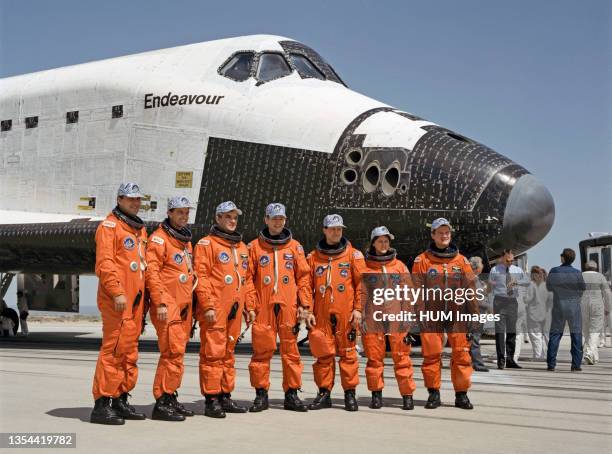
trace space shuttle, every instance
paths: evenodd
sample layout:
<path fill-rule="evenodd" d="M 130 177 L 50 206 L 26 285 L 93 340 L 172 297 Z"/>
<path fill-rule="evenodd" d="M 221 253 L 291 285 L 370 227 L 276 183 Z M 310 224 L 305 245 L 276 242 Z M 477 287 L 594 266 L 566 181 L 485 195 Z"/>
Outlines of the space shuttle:
<path fill-rule="evenodd" d="M 52 288 L 60 283 L 48 275 L 69 277 L 60 282 L 74 293 L 74 276 L 93 273 L 95 257 L 94 235 L 98 224 L 116 204 L 116 190 L 122 181 L 137 181 L 145 195 L 140 215 L 152 230 L 165 216 L 168 197 L 182 194 L 197 204 L 190 217 L 195 240 L 206 234 L 213 220 L 214 208 L 220 201 L 232 200 L 244 211 L 239 228 L 248 241 L 261 229 L 265 204 L 282 201 L 288 208 L 288 227 L 308 251 L 320 237 L 323 217 L 328 213 L 341 213 L 347 226 L 346 235 L 357 248 L 366 247 L 372 227 L 385 224 L 395 235 L 394 246 L 406 261 L 421 252 L 429 242 L 429 222 L 438 217 L 448 218 L 455 228 L 454 239 L 464 254 L 493 259 L 507 246 L 522 254 L 537 243 L 549 232 L 554 220 L 554 203 L 550 192 L 520 164 L 466 136 L 351 90 L 331 65 L 313 49 L 288 37 L 256 35 L 192 44 L 0 79 L 0 269 L 3 292 L 14 275 L 45 275 Z"/>

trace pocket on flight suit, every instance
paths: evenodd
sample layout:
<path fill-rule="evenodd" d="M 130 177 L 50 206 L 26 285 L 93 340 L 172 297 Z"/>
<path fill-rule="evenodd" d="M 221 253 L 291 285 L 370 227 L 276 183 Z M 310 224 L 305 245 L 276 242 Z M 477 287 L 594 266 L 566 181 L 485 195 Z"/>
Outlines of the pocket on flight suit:
<path fill-rule="evenodd" d="M 220 360 L 225 357 L 227 349 L 227 337 L 225 331 L 225 327 L 220 327 L 218 328 L 208 328 L 205 335 L 206 343 L 204 350 L 206 358 L 210 360 Z"/>
<path fill-rule="evenodd" d="M 356 344 L 357 330 L 348 321 L 342 330 L 342 326 L 338 327 L 336 333 L 336 337 L 338 348 L 338 356 L 343 357 L 350 351 L 355 349 Z"/>
<path fill-rule="evenodd" d="M 368 333 L 362 337 L 363 346 L 367 358 L 370 359 L 380 360 L 380 359 L 385 357 L 385 335 L 382 333 Z"/>
<path fill-rule="evenodd" d="M 184 328 L 182 320 L 173 320 L 167 325 L 168 333 L 167 337 L 168 341 L 168 349 L 172 354 L 179 355 L 184 354 L 186 350 L 187 339 L 187 335 Z"/>
<path fill-rule="evenodd" d="M 122 356 L 132 352 L 138 348 L 138 340 L 140 332 L 138 326 L 133 317 L 131 318 L 127 318 L 122 320 L 117 341 L 115 346 L 114 353 L 115 356 Z"/>
<path fill-rule="evenodd" d="M 309 342 L 311 353 L 316 357 L 324 357 L 332 355 L 335 355 L 335 341 L 333 336 L 328 336 L 323 330 L 315 328 L 311 329 L 308 335 Z"/>
<path fill-rule="evenodd" d="M 260 324 L 255 321 L 252 326 L 252 335 L 253 349 L 261 354 L 272 353 L 276 350 L 277 346 L 276 338 L 276 334 L 270 325 Z"/>
<path fill-rule="evenodd" d="M 395 361 L 397 356 L 398 359 L 409 355 L 411 350 L 411 344 L 408 337 L 408 344 L 406 341 L 406 335 L 397 333 L 389 336 L 389 341 L 392 355 Z"/>

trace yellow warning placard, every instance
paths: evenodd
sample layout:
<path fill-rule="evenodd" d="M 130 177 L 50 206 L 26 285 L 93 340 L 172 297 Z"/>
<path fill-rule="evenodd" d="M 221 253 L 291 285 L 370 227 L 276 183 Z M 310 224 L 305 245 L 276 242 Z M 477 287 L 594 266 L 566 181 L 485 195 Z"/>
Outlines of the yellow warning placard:
<path fill-rule="evenodd" d="M 193 171 L 186 172 L 188 171 L 176 171 L 175 188 L 192 188 L 193 180 Z"/>
<path fill-rule="evenodd" d="M 79 199 L 81 203 L 81 204 L 77 205 L 77 209 L 80 210 L 89 211 L 93 211 L 95 208 L 96 201 L 96 197 L 80 197 Z M 82 203 L 85 202 L 85 204 Z"/>

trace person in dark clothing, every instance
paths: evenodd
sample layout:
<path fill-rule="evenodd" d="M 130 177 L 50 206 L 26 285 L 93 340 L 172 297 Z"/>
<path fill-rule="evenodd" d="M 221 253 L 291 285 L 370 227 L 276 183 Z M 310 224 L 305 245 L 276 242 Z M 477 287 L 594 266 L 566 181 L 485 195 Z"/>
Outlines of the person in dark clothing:
<path fill-rule="evenodd" d="M 581 371 L 581 364 L 583 356 L 582 341 L 581 299 L 586 287 L 582 274 L 579 270 L 571 266 L 576 256 L 575 251 L 566 247 L 561 254 L 561 266 L 555 267 L 551 269 L 546 282 L 547 289 L 552 292 L 554 296 L 553 300 L 552 317 L 548 346 L 547 361 L 548 371 L 554 371 L 556 366 L 556 360 L 560 342 L 566 323 L 569 325 L 571 341 L 572 371 Z"/>

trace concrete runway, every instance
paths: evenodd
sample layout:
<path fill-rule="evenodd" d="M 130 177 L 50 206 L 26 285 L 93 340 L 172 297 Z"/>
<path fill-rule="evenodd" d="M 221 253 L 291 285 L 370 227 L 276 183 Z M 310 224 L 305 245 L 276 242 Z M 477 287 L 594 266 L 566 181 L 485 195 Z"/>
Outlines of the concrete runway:
<path fill-rule="evenodd" d="M 413 354 L 417 387 L 414 411 L 401 411 L 401 399 L 389 364 L 386 369 L 385 407 L 379 410 L 368 409 L 369 397 L 364 378 L 365 359 L 361 358 L 359 395 L 360 411 L 351 414 L 343 410 L 343 395 L 337 378 L 333 409 L 294 414 L 282 409 L 280 357 L 274 356 L 272 367 L 271 410 L 262 413 L 230 415 L 223 421 L 202 417 L 203 402 L 198 383 L 198 355 L 188 352 L 180 399 L 199 414 L 181 423 L 154 421 L 127 421 L 126 425 L 113 427 L 89 424 L 88 420 L 92 405 L 91 382 L 96 360 L 96 334 L 86 328 L 43 325 L 47 333 L 34 335 L 27 339 L 0 340 L 0 432 L 76 432 L 76 449 L 60 449 L 53 452 L 128 453 L 171 453 L 212 447 L 217 452 L 300 452 L 425 452 L 592 453 L 610 452 L 612 445 L 612 348 L 600 348 L 601 362 L 595 366 L 583 366 L 583 373 L 570 373 L 568 336 L 564 337 L 556 373 L 546 372 L 545 363 L 522 360 L 523 370 L 492 370 L 488 373 L 474 373 L 470 397 L 476 408 L 470 412 L 454 408 L 448 358 L 444 358 L 442 397 L 444 406 L 433 411 L 422 408 L 428 394 L 423 385 L 418 348 Z M 139 357 L 140 377 L 131 401 L 136 407 L 150 415 L 153 404 L 151 390 L 157 359 L 150 342 Z M 237 360 L 237 386 L 232 396 L 246 405 L 254 396 L 248 378 L 248 345 L 243 345 Z M 302 398 L 310 400 L 315 395 L 310 356 L 305 356 Z M 485 341 L 484 353 L 494 354 L 493 341 Z M 523 344 L 523 358 L 531 354 L 530 345 Z"/>

